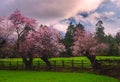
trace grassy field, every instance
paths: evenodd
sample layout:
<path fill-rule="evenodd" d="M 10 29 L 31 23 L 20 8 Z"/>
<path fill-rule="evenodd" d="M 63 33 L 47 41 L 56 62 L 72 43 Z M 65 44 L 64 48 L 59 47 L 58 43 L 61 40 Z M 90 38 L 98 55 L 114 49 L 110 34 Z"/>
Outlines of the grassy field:
<path fill-rule="evenodd" d="M 118 80 L 110 77 L 98 75 L 85 73 L 68 73 L 52 72 L 45 72 L 29 71 L 14 71 L 4 70 L 0 70 L 0 82 L 118 82 Z"/>
<path fill-rule="evenodd" d="M 85 56 L 81 56 L 79 57 L 63 57 L 51 58 L 48 60 L 78 60 L 89 61 Z M 120 56 L 98 56 L 95 58 L 99 60 L 100 59 L 108 59 L 112 60 L 119 59 L 120 61 Z M 0 61 L 22 61 L 22 59 L 20 58 L 3 58 L 5 59 L 0 59 Z M 39 61 L 37 60 L 43 61 L 39 58 L 34 58 L 34 61 Z"/>

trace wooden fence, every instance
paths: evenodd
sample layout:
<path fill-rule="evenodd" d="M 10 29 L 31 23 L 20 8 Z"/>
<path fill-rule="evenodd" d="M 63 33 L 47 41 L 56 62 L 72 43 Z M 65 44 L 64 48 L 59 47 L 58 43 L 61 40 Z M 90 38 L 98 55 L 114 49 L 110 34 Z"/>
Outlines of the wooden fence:
<path fill-rule="evenodd" d="M 52 70 L 55 71 L 67 71 L 65 70 L 70 71 L 77 71 L 89 69 L 93 69 L 92 68 L 89 62 L 88 61 L 76 60 L 60 60 L 62 61 L 58 60 L 52 60 L 54 61 L 50 61 L 50 62 L 52 66 Z M 24 63 L 21 61 L 0 61 L 0 69 L 9 69 L 18 70 L 21 69 L 19 70 L 23 69 L 21 70 L 25 69 Z M 99 64 L 100 62 L 102 66 L 109 67 L 120 67 L 120 60 L 98 60 Z M 33 63 L 31 69 L 34 70 L 45 70 L 46 68 L 46 64 L 42 61 L 33 61 Z"/>

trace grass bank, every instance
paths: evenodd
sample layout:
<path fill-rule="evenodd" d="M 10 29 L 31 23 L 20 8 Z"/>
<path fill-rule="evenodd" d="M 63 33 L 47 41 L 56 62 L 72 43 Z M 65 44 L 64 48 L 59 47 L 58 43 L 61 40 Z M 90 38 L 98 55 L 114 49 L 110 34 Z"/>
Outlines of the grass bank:
<path fill-rule="evenodd" d="M 68 73 L 52 72 L 46 72 L 30 71 L 14 71 L 4 70 L 0 70 L 0 82 L 118 82 L 118 80 L 107 76 L 95 75 L 96 74 L 82 73 Z"/>

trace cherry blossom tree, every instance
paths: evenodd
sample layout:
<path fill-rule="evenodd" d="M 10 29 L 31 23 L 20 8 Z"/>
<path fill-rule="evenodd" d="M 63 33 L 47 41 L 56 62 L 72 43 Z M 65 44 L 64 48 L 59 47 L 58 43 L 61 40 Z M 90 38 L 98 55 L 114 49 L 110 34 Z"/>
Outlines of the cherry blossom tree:
<path fill-rule="evenodd" d="M 32 60 L 34 58 L 30 58 L 28 61 L 26 56 L 24 56 L 20 55 L 25 53 L 21 53 L 20 50 L 21 42 L 24 42 L 26 39 L 25 38 L 28 34 L 30 31 L 34 31 L 34 29 L 35 29 L 37 25 L 36 20 L 34 20 L 25 16 L 23 16 L 19 10 L 14 11 L 10 16 L 9 19 L 13 24 L 14 26 L 11 28 L 15 30 L 14 35 L 18 36 L 16 38 L 16 48 L 15 48 L 18 53 L 16 54 L 20 54 L 18 56 L 22 57 L 24 63 L 26 68 L 29 68 L 29 64 Z M 30 53 L 29 56 L 31 55 Z M 25 43 L 24 45 L 26 45 Z"/>
<path fill-rule="evenodd" d="M 61 38 L 61 34 L 57 31 L 54 29 L 50 27 L 44 26 L 40 26 L 38 29 L 38 26 L 35 20 L 29 18 L 24 16 L 20 13 L 21 12 L 17 10 L 12 14 L 11 14 L 9 18 L 12 22 L 14 26 L 13 25 L 13 29 L 15 29 L 15 32 L 17 36 L 16 44 L 17 48 L 16 46 L 18 52 L 18 56 L 21 57 L 22 57 L 26 70 L 27 69 L 31 68 L 32 62 L 34 57 L 40 57 L 47 65 L 48 69 L 51 69 L 51 66 L 49 60 L 48 62 L 48 58 L 55 56 L 61 55 L 60 54 L 60 52 L 64 51 L 64 46 L 59 41 Z"/>
<path fill-rule="evenodd" d="M 78 29 L 77 29 L 74 36 L 74 46 L 72 46 L 74 56 L 75 55 L 83 55 L 87 57 L 90 61 L 93 68 L 94 69 L 99 69 L 100 65 L 97 61 L 96 58 L 96 56 L 99 51 L 100 50 L 108 48 L 107 47 L 107 45 L 103 43 L 98 43 L 98 41 L 92 34 L 88 33 L 85 31 Z"/>
<path fill-rule="evenodd" d="M 62 40 L 60 33 L 51 27 L 44 26 L 40 26 L 38 30 L 30 32 L 26 37 L 23 43 L 22 41 L 20 44 L 20 52 L 24 53 L 24 56 L 29 56 L 30 58 L 35 57 L 40 57 L 46 64 L 48 69 L 51 69 L 51 67 L 50 63 L 48 59 L 49 58 L 57 56 L 59 56 L 61 51 L 62 53 L 65 49 L 64 45 L 58 41 L 60 41 L 61 38 Z"/>
<path fill-rule="evenodd" d="M 0 58 L 9 58 L 13 56 L 14 49 L 13 46 L 12 42 L 11 44 L 12 40 L 8 40 L 10 41 L 6 40 L 8 41 L 4 44 L 5 45 L 1 47 L 0 50 Z"/>
<path fill-rule="evenodd" d="M 0 18 L 0 48 L 2 48 L 5 44 L 6 43 L 10 40 L 10 36 L 13 34 L 13 30 L 10 28 L 14 25 L 9 21 L 10 20 L 5 17 L 1 17 L 3 18 Z"/>
<path fill-rule="evenodd" d="M 30 18 L 23 16 L 19 10 L 14 11 L 12 14 L 11 14 L 9 18 L 12 22 L 14 24 L 13 29 L 15 29 L 15 30 L 17 34 L 17 47 L 19 50 L 19 45 L 20 39 L 21 41 L 23 37 L 27 35 L 26 34 L 31 30 L 35 30 L 34 29 L 36 26 L 37 25 L 36 20 L 34 20 Z"/>
<path fill-rule="evenodd" d="M 0 56 L 1 58 L 6 57 L 8 57 L 13 54 L 11 53 L 12 51 L 11 46 L 12 48 L 11 40 L 12 42 L 12 38 L 11 37 L 13 33 L 13 30 L 11 28 L 13 25 L 10 20 L 6 17 L 2 17 L 1 19 L 0 17 Z"/>

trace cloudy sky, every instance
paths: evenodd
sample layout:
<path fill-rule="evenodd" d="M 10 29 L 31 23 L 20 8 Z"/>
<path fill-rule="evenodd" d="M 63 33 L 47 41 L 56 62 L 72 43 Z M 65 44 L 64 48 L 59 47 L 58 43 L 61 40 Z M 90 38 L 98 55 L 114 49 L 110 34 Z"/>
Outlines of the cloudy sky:
<path fill-rule="evenodd" d="M 120 0 L 0 0 L 0 17 L 4 16 L 8 16 L 14 11 L 17 9 L 21 11 L 23 14 L 32 18 L 35 18 L 41 24 L 51 25 L 55 28 L 63 32 L 66 32 L 67 27 L 70 21 L 71 21 L 75 24 L 79 23 L 79 22 L 85 26 L 88 31 L 94 32 L 95 26 L 98 20 L 102 20 L 104 24 L 103 25 L 105 28 L 105 32 L 108 34 L 113 34 L 113 36 L 116 32 L 120 31 Z"/>

